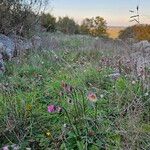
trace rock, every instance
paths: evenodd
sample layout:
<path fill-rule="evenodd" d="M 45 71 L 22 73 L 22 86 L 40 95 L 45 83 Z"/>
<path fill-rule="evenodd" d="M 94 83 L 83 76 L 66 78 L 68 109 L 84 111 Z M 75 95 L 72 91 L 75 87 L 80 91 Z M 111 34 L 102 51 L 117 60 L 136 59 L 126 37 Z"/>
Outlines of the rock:
<path fill-rule="evenodd" d="M 5 68 L 3 58 L 1 53 L 0 56 L 0 74 L 4 72 L 5 72 Z"/>
<path fill-rule="evenodd" d="M 114 80 L 118 79 L 121 75 L 120 73 L 116 72 L 117 73 L 110 74 L 109 77 Z"/>
<path fill-rule="evenodd" d="M 15 57 L 17 55 L 21 55 L 25 53 L 27 49 L 28 50 L 31 49 L 33 46 L 31 42 L 29 42 L 31 41 L 27 39 L 20 36 L 14 35 L 10 35 L 10 37 L 14 43 L 15 45 Z"/>
<path fill-rule="evenodd" d="M 0 47 L 1 53 L 4 53 L 2 54 L 7 55 L 8 59 L 11 60 L 13 56 L 15 49 L 15 45 L 13 41 L 8 37 L 2 34 L 0 34 L 0 44 L 1 42 Z"/>
<path fill-rule="evenodd" d="M 36 49 L 36 50 L 40 48 L 42 43 L 42 41 L 40 37 L 38 36 L 33 36 L 31 39 L 32 44 L 34 49 Z"/>
<path fill-rule="evenodd" d="M 5 47 L 3 43 L 1 41 L 0 46 L 0 53 L 4 52 L 5 51 Z"/>
<path fill-rule="evenodd" d="M 141 72 L 141 68 L 150 67 L 150 50 L 149 53 L 147 51 L 143 56 L 143 53 L 139 51 L 140 52 L 136 52 L 131 54 L 131 58 L 135 60 L 136 64 L 137 73 L 139 74 Z"/>
<path fill-rule="evenodd" d="M 31 48 L 35 49 L 38 49 L 41 45 L 42 42 L 40 37 L 38 36 L 33 36 L 30 40 L 14 34 L 9 35 L 9 37 L 2 34 L 0 34 L 0 53 L 9 58 L 10 61 L 13 56 L 22 55 L 27 51 L 25 50 L 33 49 Z M 4 56 L 3 58 L 5 58 Z"/>
<path fill-rule="evenodd" d="M 143 41 L 136 43 L 132 46 L 135 46 L 133 47 L 137 49 L 136 52 L 132 53 L 131 56 L 135 61 L 136 59 L 137 65 L 137 70 L 141 70 L 138 68 L 142 68 L 140 67 L 144 68 L 146 66 L 150 66 L 150 44 L 149 42 L 145 40 L 146 41 Z"/>
<path fill-rule="evenodd" d="M 149 50 L 150 52 L 150 43 L 148 41 L 144 40 L 145 41 L 141 41 L 137 43 L 133 44 L 133 49 L 140 51 L 138 50 L 143 51 L 147 50 L 145 51 Z"/>

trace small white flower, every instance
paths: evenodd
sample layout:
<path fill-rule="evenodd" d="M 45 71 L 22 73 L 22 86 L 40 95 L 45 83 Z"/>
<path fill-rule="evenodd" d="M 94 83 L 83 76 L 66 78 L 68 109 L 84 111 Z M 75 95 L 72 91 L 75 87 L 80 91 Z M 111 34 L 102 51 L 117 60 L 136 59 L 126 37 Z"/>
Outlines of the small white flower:
<path fill-rule="evenodd" d="M 99 96 L 102 98 L 104 98 L 104 95 L 102 94 Z"/>
<path fill-rule="evenodd" d="M 43 60 L 41 63 L 42 64 L 44 64 Z"/>
<path fill-rule="evenodd" d="M 67 126 L 67 124 L 64 124 L 63 127 L 66 128 Z"/>
<path fill-rule="evenodd" d="M 133 85 L 136 84 L 136 81 L 133 80 L 132 83 Z"/>
<path fill-rule="evenodd" d="M 57 55 L 53 56 L 57 59 L 58 59 L 58 56 Z"/>
<path fill-rule="evenodd" d="M 144 95 L 144 96 L 148 96 L 149 94 L 147 91 Z"/>

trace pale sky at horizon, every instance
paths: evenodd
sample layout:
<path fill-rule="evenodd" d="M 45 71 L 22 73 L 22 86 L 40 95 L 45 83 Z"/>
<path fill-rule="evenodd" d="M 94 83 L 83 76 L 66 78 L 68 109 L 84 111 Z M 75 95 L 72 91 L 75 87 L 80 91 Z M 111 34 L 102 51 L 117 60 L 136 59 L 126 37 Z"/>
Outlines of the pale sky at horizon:
<path fill-rule="evenodd" d="M 131 14 L 129 12 L 130 9 L 136 9 L 137 4 L 138 5 L 140 6 L 141 22 L 141 23 L 145 23 L 150 24 L 150 0 L 52 0 L 48 9 L 47 7 L 47 12 L 49 12 L 55 16 L 57 17 L 59 16 L 63 17 L 64 16 L 68 16 L 75 19 L 79 24 L 83 19 L 88 17 L 89 18 L 97 16 L 99 16 L 103 17 L 107 21 L 108 25 L 113 26 L 126 26 L 134 24 L 129 22 L 129 18 Z"/>

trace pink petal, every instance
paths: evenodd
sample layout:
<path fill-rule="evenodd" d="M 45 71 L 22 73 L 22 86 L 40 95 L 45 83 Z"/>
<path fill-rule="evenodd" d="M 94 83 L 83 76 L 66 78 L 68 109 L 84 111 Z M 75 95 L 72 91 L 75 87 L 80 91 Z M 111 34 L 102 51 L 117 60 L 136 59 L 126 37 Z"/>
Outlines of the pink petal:
<path fill-rule="evenodd" d="M 48 108 L 48 112 L 51 112 L 49 113 L 54 112 L 56 111 L 56 106 L 54 105 L 49 105 Z"/>

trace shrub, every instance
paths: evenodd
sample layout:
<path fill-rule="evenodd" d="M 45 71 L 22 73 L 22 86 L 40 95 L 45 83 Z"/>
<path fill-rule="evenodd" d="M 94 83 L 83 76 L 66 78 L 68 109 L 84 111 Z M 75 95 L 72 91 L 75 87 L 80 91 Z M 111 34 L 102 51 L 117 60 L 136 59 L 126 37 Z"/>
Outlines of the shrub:
<path fill-rule="evenodd" d="M 73 19 L 70 18 L 66 16 L 66 17 L 63 18 L 59 17 L 59 19 L 57 23 L 57 30 L 58 30 L 64 33 L 69 34 L 75 34 L 79 32 L 78 26 Z"/>
<path fill-rule="evenodd" d="M 142 25 L 136 25 L 129 27 L 128 27 L 124 30 L 121 31 L 119 37 L 119 38 L 124 39 L 129 38 L 133 38 L 140 41 L 142 40 L 146 40 L 150 41 L 150 25 L 144 24 L 140 24 Z"/>
<path fill-rule="evenodd" d="M 46 28 L 47 31 L 52 32 L 56 31 L 56 18 L 50 14 L 48 13 L 49 14 L 44 14 L 44 12 L 41 16 L 41 25 Z"/>

